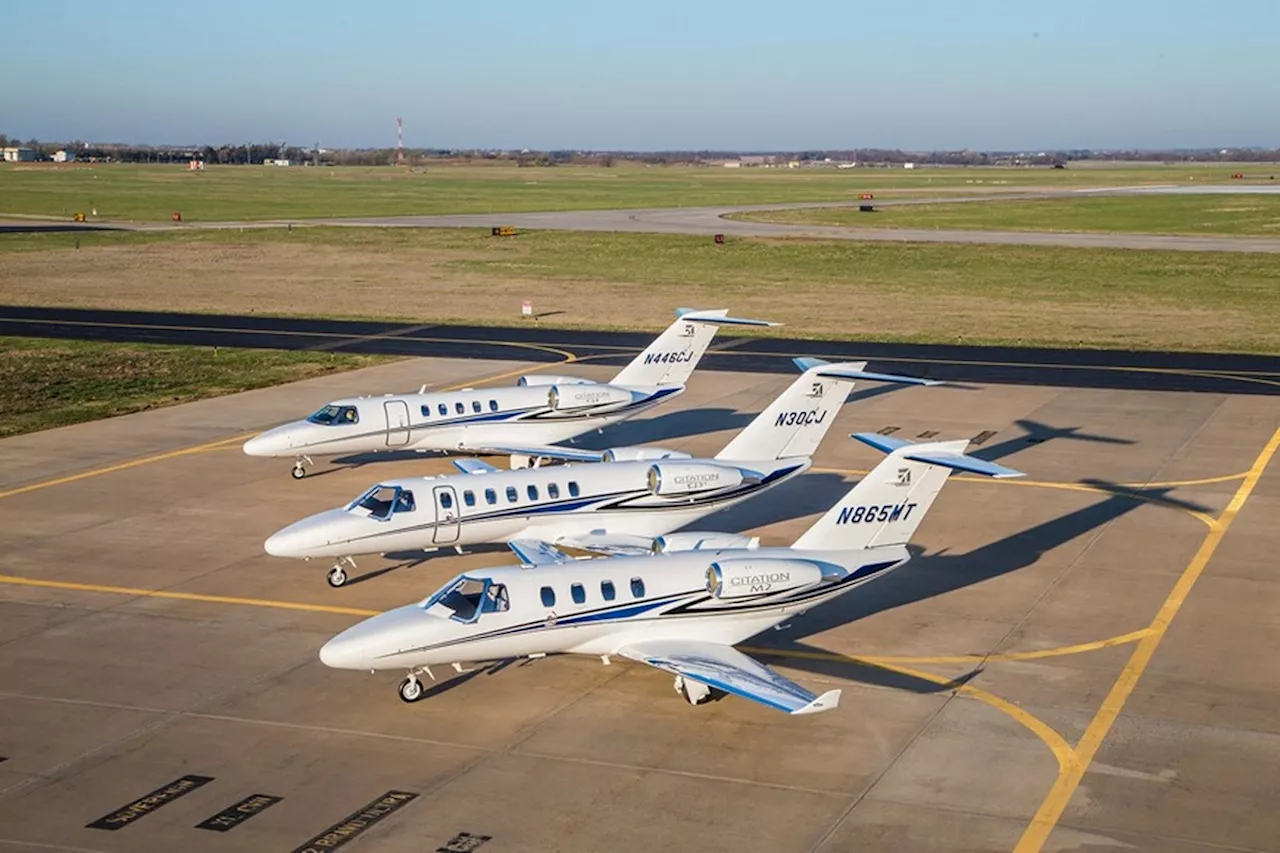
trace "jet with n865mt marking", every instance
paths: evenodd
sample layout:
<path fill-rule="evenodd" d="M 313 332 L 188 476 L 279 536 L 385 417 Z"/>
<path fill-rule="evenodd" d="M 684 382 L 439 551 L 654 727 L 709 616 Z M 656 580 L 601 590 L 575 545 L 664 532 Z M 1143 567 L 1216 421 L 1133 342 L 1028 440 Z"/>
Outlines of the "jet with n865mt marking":
<path fill-rule="evenodd" d="M 707 310 L 678 309 L 677 320 L 607 384 L 576 377 L 532 374 L 520 377 L 516 386 L 428 393 L 424 388 L 417 393 L 342 399 L 328 403 L 307 418 L 275 427 L 248 440 L 242 448 L 248 456 L 293 458 L 293 477 L 304 478 L 310 457 L 395 450 L 445 451 L 472 454 L 512 445 L 550 445 L 625 420 L 683 392 L 687 381 L 720 326 L 775 326 L 766 321 L 728 317 L 727 309 Z"/>
<path fill-rule="evenodd" d="M 804 373 L 712 459 L 692 459 L 688 454 L 659 447 L 620 447 L 600 452 L 550 447 L 505 449 L 522 458 L 557 458 L 571 464 L 503 471 L 474 458 L 454 462 L 463 474 L 383 480 L 344 507 L 320 512 L 278 531 L 264 543 L 271 555 L 305 559 L 331 557 L 336 560 L 327 577 L 331 586 L 342 586 L 356 555 L 533 539 L 594 552 L 613 554 L 710 547 L 748 540 L 727 533 L 670 532 L 771 488 L 806 471 L 817 448 L 857 379 L 933 385 L 927 380 L 865 372 L 866 362 L 832 364 L 816 359 L 796 359 Z"/>
<path fill-rule="evenodd" d="M 374 616 L 333 637 L 319 652 L 323 664 L 339 669 L 408 671 L 398 693 L 408 703 L 422 698 L 424 690 L 418 676 L 438 664 L 454 664 L 566 653 L 600 656 L 606 665 L 614 655 L 639 661 L 673 674 L 676 689 L 690 704 L 701 704 L 717 692 L 734 694 L 792 714 L 808 714 L 835 708 L 840 690 L 817 695 L 733 648 L 736 644 L 887 573 L 909 560 L 908 543 L 953 469 L 995 477 L 1021 477 L 1018 471 L 965 455 L 967 440 L 914 444 L 874 434 L 855 434 L 854 438 L 889 454 L 789 548 L 717 547 L 652 555 L 573 559 L 548 542 L 521 539 L 510 543 L 523 565 L 473 570 L 454 578 L 425 600 Z M 911 506 L 911 513 L 890 511 L 881 521 L 881 508 Z"/>

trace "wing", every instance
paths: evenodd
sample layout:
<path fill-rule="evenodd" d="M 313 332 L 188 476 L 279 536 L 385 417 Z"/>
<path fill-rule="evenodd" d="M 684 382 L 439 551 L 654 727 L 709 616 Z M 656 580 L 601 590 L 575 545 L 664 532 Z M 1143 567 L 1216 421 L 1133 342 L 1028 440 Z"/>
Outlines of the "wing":
<path fill-rule="evenodd" d="M 619 654 L 666 671 L 792 714 L 809 714 L 837 708 L 841 690 L 832 690 L 818 696 L 776 673 L 761 663 L 724 644 L 690 640 L 654 640 L 635 643 L 619 649 Z"/>
<path fill-rule="evenodd" d="M 532 567 L 564 564 L 574 559 L 552 544 L 539 540 L 529 540 L 515 539 L 506 543 L 526 567 Z"/>
<path fill-rule="evenodd" d="M 501 470 L 494 466 L 481 460 L 472 458 L 463 458 L 453 460 L 453 464 L 459 471 L 469 474 L 480 474 L 493 473 Z"/>
<path fill-rule="evenodd" d="M 598 462 L 604 460 L 604 451 L 585 450 L 551 445 L 553 446 L 493 447 L 487 448 L 491 453 L 524 456 L 535 458 L 554 459 L 575 462 Z"/>
<path fill-rule="evenodd" d="M 556 538 L 555 545 L 593 553 L 611 556 L 635 556 L 652 554 L 654 541 L 651 537 L 598 531 L 585 534 L 564 536 Z"/>

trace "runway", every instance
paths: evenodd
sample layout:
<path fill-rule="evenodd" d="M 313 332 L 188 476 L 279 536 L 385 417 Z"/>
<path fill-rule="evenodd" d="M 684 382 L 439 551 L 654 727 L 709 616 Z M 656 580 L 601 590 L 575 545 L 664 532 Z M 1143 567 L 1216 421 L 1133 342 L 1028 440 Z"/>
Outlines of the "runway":
<path fill-rule="evenodd" d="M 564 361 L 620 366 L 649 343 L 655 333 L 556 329 L 532 323 L 514 328 L 314 319 L 138 312 L 0 305 L 0 334 L 65 339 L 319 351 L 491 360 Z M 1052 349 L 735 337 L 720 336 L 698 370 L 775 373 L 792 373 L 791 357 L 814 356 L 835 360 L 870 360 L 872 370 L 891 371 L 956 382 L 1273 395 L 1280 393 L 1280 357 L 1259 355 Z"/>

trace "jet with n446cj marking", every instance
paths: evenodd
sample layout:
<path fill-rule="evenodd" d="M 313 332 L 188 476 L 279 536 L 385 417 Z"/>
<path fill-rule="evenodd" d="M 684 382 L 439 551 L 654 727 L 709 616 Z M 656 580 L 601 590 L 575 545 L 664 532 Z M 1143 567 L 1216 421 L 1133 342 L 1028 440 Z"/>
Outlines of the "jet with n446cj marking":
<path fill-rule="evenodd" d="M 253 437 L 243 445 L 249 456 L 294 458 L 293 477 L 304 478 L 311 457 L 395 450 L 411 450 L 477 453 L 514 445 L 549 445 L 625 420 L 683 392 L 686 383 L 720 326 L 774 326 L 766 321 L 728 317 L 727 310 L 679 309 L 676 321 L 607 384 L 571 376 L 524 375 L 515 386 L 442 392 L 419 393 L 343 399 L 330 402 L 304 420 L 288 423 Z"/>
<path fill-rule="evenodd" d="M 840 690 L 816 695 L 735 649 L 734 645 L 839 595 L 849 593 L 909 560 L 909 540 L 928 512 L 952 469 L 995 477 L 1020 477 L 1019 472 L 964 454 L 966 440 L 915 444 L 875 434 L 854 434 L 856 439 L 889 454 L 789 548 L 716 548 L 657 555 L 573 559 L 549 543 L 527 540 L 510 543 L 523 565 L 474 570 L 453 579 L 425 600 L 374 616 L 333 637 L 320 651 L 321 662 L 334 669 L 407 671 L 398 693 L 405 702 L 418 701 L 425 692 L 419 674 L 431 675 L 430 666 L 506 659 L 564 653 L 599 656 L 606 665 L 617 655 L 672 673 L 676 690 L 691 704 L 698 705 L 718 692 L 734 694 L 792 714 L 808 714 L 835 708 Z"/>
<path fill-rule="evenodd" d="M 474 458 L 454 461 L 463 474 L 385 480 L 343 507 L 318 513 L 280 530 L 266 541 L 265 550 L 272 555 L 305 559 L 331 557 L 336 560 L 327 577 L 331 586 L 342 586 L 357 555 L 537 538 L 565 547 L 610 554 L 716 547 L 747 543 L 747 538 L 726 533 L 670 532 L 806 472 L 816 450 L 857 378 L 925 385 L 931 381 L 865 371 L 866 362 L 832 364 L 816 359 L 795 359 L 804 373 L 712 459 L 695 459 L 682 452 L 652 446 L 620 447 L 601 452 L 551 447 L 506 449 L 523 457 L 564 459 L 571 464 L 503 471 Z"/>

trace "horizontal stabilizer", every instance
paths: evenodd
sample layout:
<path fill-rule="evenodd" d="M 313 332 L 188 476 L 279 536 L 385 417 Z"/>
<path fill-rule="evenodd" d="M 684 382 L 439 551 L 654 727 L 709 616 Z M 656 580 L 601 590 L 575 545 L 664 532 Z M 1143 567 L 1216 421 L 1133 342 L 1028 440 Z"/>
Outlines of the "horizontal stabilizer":
<path fill-rule="evenodd" d="M 841 691 L 833 690 L 818 696 L 750 657 L 725 644 L 685 639 L 641 641 L 619 649 L 619 654 L 716 689 L 742 697 L 791 714 L 809 714 L 836 708 Z"/>
<path fill-rule="evenodd" d="M 901 456 L 906 459 L 1001 479 L 1014 478 L 1026 475 L 1022 472 L 971 456 L 923 444 L 919 450 L 905 452 Z M 900 448 L 912 446 L 910 442 L 870 433 L 853 433 L 850 437 L 888 453 Z"/>
<path fill-rule="evenodd" d="M 492 452 L 502 454 L 527 457 L 531 459 L 551 459 L 569 462 L 598 462 L 604 460 L 604 451 L 586 450 L 555 445 L 543 446 L 530 445 L 528 446 L 510 446 L 485 448 Z"/>
<path fill-rule="evenodd" d="M 929 386 L 943 384 L 940 380 L 932 380 L 909 376 L 865 371 L 867 362 L 830 363 L 822 359 L 807 357 L 793 358 L 793 363 L 803 371 L 819 368 L 814 374 L 819 377 L 839 378 Z"/>
<path fill-rule="evenodd" d="M 693 321 L 723 325 L 761 326 L 768 327 L 782 326 L 782 323 L 753 319 L 730 317 L 726 316 L 727 312 L 723 309 L 717 310 L 701 310 L 685 308 L 680 308 L 675 312 L 678 318 L 687 321 Z"/>
<path fill-rule="evenodd" d="M 470 458 L 452 460 L 454 465 L 460 472 L 468 474 L 484 474 L 497 472 L 499 469 L 488 463 L 478 459 Z"/>
<path fill-rule="evenodd" d="M 552 544 L 539 540 L 509 540 L 507 545 L 526 567 L 531 568 L 540 566 L 559 565 L 570 562 L 573 558 Z"/>

